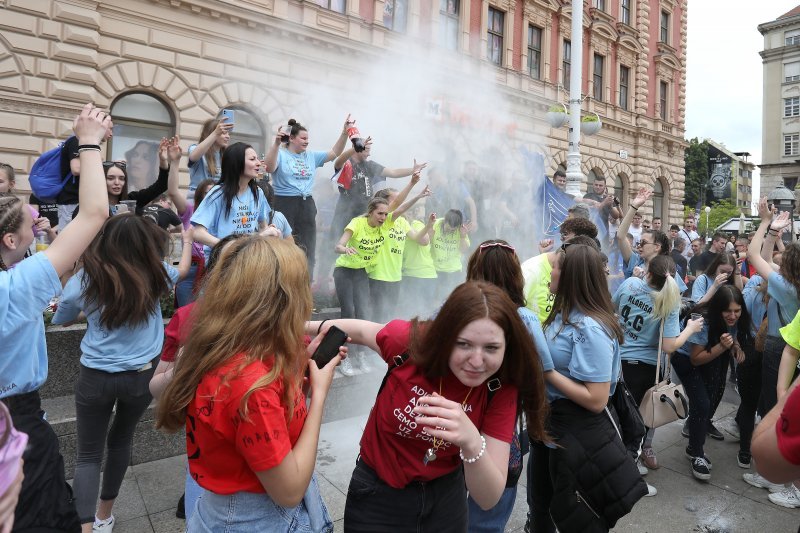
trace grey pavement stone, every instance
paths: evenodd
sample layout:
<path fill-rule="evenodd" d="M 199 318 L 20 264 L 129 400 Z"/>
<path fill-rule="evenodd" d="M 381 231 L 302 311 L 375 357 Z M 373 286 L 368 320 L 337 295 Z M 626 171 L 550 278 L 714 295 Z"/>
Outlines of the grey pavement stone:
<path fill-rule="evenodd" d="M 114 533 L 153 533 L 153 529 L 150 520 L 147 515 L 124 521 L 117 521 L 114 526 Z"/>
<path fill-rule="evenodd" d="M 176 518 L 175 513 L 175 507 L 149 516 L 152 527 L 152 531 L 155 533 L 183 533 L 185 530 L 185 521 L 181 519 Z"/>
<path fill-rule="evenodd" d="M 139 492 L 146 510 L 146 514 L 152 514 L 175 508 L 180 497 L 184 490 L 186 461 L 185 455 L 140 464 L 132 467 L 134 475 L 139 487 Z"/>

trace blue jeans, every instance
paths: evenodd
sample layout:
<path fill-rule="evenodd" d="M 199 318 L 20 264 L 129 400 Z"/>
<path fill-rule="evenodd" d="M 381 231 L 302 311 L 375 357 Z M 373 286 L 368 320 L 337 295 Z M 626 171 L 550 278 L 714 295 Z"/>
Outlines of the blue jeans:
<path fill-rule="evenodd" d="M 186 522 L 188 523 L 195 510 L 198 501 L 205 490 L 195 481 L 191 474 L 187 464 L 186 473 L 184 500 Z"/>
<path fill-rule="evenodd" d="M 182 307 L 196 300 L 193 291 L 193 287 L 197 273 L 198 267 L 193 261 L 188 273 L 186 277 L 177 284 L 175 288 L 176 302 L 176 308 Z"/>
<path fill-rule="evenodd" d="M 688 398 L 690 407 L 688 419 L 689 439 L 689 446 L 693 456 L 704 456 L 704 446 L 709 423 L 712 413 L 712 403 L 719 385 L 718 380 L 723 379 L 719 370 L 722 359 L 719 357 L 705 364 L 698 366 L 693 365 L 689 357 L 676 352 L 672 357 L 672 366 L 679 376 Z M 727 357 L 723 360 L 727 365 Z"/>
<path fill-rule="evenodd" d="M 498 503 L 492 508 L 485 511 L 479 507 L 477 503 L 469 496 L 468 501 L 469 523 L 468 528 L 469 533 L 493 533 L 505 531 L 505 528 L 513 510 L 517 492 L 517 485 L 505 489 Z"/>
<path fill-rule="evenodd" d="M 320 494 L 315 475 L 311 480 L 302 502 L 294 508 L 285 508 L 278 505 L 265 493 L 258 494 L 245 492 L 239 492 L 229 495 L 219 495 L 207 490 L 203 492 L 190 519 L 187 514 L 187 533 L 251 533 L 266 531 L 277 533 L 312 532 L 333 533 L 333 524 Z"/>

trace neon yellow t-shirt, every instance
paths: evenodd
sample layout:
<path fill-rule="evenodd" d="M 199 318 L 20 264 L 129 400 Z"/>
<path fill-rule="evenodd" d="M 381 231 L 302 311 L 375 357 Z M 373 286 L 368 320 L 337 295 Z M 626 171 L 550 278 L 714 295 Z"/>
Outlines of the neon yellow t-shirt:
<path fill-rule="evenodd" d="M 462 254 L 460 248 L 460 231 L 458 230 L 447 232 L 443 231 L 444 219 L 440 217 L 434 224 L 434 233 L 431 246 L 431 253 L 436 271 L 445 273 L 462 272 Z M 470 238 L 466 237 L 467 246 Z"/>
<path fill-rule="evenodd" d="M 780 329 L 780 333 L 786 343 L 793 348 L 800 351 L 800 312 L 798 312 L 792 322 L 781 328 Z"/>
<path fill-rule="evenodd" d="M 366 269 L 370 279 L 395 283 L 402 280 L 402 267 L 404 250 L 407 244 L 407 233 L 412 229 L 407 220 L 401 216 L 396 219 L 393 218 L 393 214 L 389 213 L 384 223 L 380 229 L 384 239 L 384 243 L 377 252 L 375 262 Z"/>
<path fill-rule="evenodd" d="M 403 268 L 402 275 L 405 277 L 411 277 L 429 279 L 436 279 L 437 275 L 431 255 L 431 248 L 430 244 L 424 246 L 413 240 L 408 240 L 403 255 Z M 414 220 L 411 224 L 412 229 L 419 232 L 424 229 L 425 225 L 422 221 Z"/>
<path fill-rule="evenodd" d="M 525 282 L 523 294 L 526 301 L 526 307 L 535 313 L 541 322 L 544 322 L 553 306 L 555 295 L 550 293 L 550 288 L 552 269 L 547 253 L 543 253 L 526 261 L 521 265 L 523 275 Z"/>
<path fill-rule="evenodd" d="M 351 231 L 352 235 L 345 246 L 355 248 L 356 253 L 352 255 L 341 254 L 336 262 L 336 266 L 356 269 L 367 268 L 376 262 L 377 254 L 385 239 L 381 232 L 381 227 L 371 227 L 366 216 L 362 215 L 352 219 L 345 229 Z"/>

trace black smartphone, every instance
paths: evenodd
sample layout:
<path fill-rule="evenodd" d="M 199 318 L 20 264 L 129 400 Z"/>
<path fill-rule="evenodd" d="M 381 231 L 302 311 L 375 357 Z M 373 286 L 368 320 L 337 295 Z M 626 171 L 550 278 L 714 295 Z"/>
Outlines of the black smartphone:
<path fill-rule="evenodd" d="M 332 324 L 311 358 L 316 362 L 318 367 L 322 368 L 328 364 L 339 352 L 339 348 L 347 342 L 348 334 Z"/>

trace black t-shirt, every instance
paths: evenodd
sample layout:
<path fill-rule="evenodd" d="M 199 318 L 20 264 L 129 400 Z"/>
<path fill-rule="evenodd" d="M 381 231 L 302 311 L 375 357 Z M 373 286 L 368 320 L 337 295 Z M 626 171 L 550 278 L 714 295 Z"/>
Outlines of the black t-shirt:
<path fill-rule="evenodd" d="M 683 257 L 681 253 L 673 249 L 670 254 L 676 264 L 678 276 L 682 278 L 687 274 L 688 265 L 687 258 Z"/>
<path fill-rule="evenodd" d="M 690 274 L 696 276 L 702 273 L 702 269 L 698 269 L 701 261 L 701 256 L 697 255 L 690 258 L 688 262 L 688 268 Z"/>
<path fill-rule="evenodd" d="M 157 225 L 163 229 L 168 229 L 174 226 L 180 226 L 182 222 L 178 215 L 170 209 L 168 209 L 155 205 L 148 205 L 142 209 L 142 216 L 150 219 L 157 223 Z"/>
<path fill-rule="evenodd" d="M 699 257 L 699 262 L 698 260 L 697 267 L 698 271 L 705 273 L 705 271 L 714 259 L 716 258 L 717 254 L 707 250 L 702 253 Z"/>
<path fill-rule="evenodd" d="M 57 227 L 59 222 L 58 217 L 58 204 L 54 203 L 45 203 L 33 194 L 31 194 L 29 198 L 29 203 L 33 205 L 37 205 L 40 216 L 45 217 L 49 220 L 51 227 Z"/>
<path fill-rule="evenodd" d="M 374 195 L 374 187 L 386 180 L 382 175 L 384 168 L 385 167 L 374 161 L 368 160 L 364 162 L 355 163 L 351 160 L 353 174 L 350 189 L 345 191 L 351 195 L 360 196 L 369 199 Z M 346 190 L 340 187 L 341 192 Z"/>

